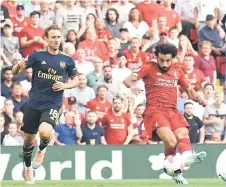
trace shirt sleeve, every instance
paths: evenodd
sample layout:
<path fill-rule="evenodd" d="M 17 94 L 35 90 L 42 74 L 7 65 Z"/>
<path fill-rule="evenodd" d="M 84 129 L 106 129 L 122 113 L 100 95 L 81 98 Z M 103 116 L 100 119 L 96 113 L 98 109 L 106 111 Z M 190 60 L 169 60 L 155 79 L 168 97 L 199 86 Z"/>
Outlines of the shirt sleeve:
<path fill-rule="evenodd" d="M 190 87 L 189 79 L 188 76 L 187 72 L 185 68 L 181 68 L 180 71 L 179 85 L 183 88 L 185 89 L 186 88 Z"/>
<path fill-rule="evenodd" d="M 34 66 L 35 61 L 36 57 L 35 59 L 36 55 L 36 53 L 38 52 L 35 51 L 31 53 L 28 57 L 28 62 L 26 64 L 26 68 L 30 68 L 30 67 Z"/>
<path fill-rule="evenodd" d="M 207 106 L 205 109 L 205 111 L 203 117 L 208 118 L 210 114 L 209 115 L 209 110 Z"/>
<path fill-rule="evenodd" d="M 146 64 L 145 66 L 145 63 L 137 73 L 133 73 L 133 79 L 134 81 L 144 78 L 148 76 L 148 73 L 150 70 L 151 65 L 150 64 Z"/>
<path fill-rule="evenodd" d="M 74 60 L 70 57 L 68 61 L 67 68 L 68 76 L 71 78 L 75 77 L 77 74 L 78 73 L 77 68 L 75 65 L 75 64 Z"/>
<path fill-rule="evenodd" d="M 101 123 L 103 128 L 105 128 L 107 125 L 107 119 L 106 115 L 102 118 Z"/>
<path fill-rule="evenodd" d="M 203 124 L 199 118 L 197 116 L 196 121 L 197 123 L 199 127 L 198 126 L 199 129 L 203 127 Z"/>

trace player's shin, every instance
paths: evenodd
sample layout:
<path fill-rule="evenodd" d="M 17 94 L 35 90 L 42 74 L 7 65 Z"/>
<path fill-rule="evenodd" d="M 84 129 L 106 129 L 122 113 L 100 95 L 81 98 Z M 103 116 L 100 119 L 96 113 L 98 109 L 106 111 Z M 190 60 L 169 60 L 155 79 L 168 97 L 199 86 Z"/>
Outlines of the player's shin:
<path fill-rule="evenodd" d="M 189 138 L 180 138 L 182 139 L 178 139 L 178 149 L 182 156 L 185 161 L 189 156 L 193 155 L 192 154 L 192 148 L 191 143 Z"/>
<path fill-rule="evenodd" d="M 50 136 L 47 138 L 41 138 L 39 148 L 38 147 L 39 151 L 43 151 L 48 145 L 50 143 L 51 137 Z"/>
<path fill-rule="evenodd" d="M 22 153 L 24 163 L 26 167 L 30 167 L 31 165 L 31 159 L 34 148 L 34 145 L 33 144 L 24 142 L 23 149 L 23 155 Z"/>

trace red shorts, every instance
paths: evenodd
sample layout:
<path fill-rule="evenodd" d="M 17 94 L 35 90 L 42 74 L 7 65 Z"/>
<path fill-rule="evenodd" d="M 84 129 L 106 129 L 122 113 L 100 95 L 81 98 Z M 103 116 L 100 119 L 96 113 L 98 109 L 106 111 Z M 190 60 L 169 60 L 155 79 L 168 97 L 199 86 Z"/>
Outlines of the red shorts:
<path fill-rule="evenodd" d="M 170 110 L 157 110 L 145 115 L 145 119 L 144 122 L 145 128 L 151 139 L 152 137 L 152 132 L 158 128 L 163 127 L 168 127 L 173 131 L 174 131 L 179 128 L 184 127 L 189 127 L 189 125 L 183 115 L 178 112 L 178 111 L 168 109 Z"/>

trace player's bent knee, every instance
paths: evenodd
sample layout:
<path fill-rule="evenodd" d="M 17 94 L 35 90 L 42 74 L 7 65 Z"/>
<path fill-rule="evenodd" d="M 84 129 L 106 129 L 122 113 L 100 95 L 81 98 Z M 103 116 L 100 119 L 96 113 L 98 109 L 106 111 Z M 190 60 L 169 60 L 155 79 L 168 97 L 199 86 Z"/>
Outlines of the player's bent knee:
<path fill-rule="evenodd" d="M 189 132 L 188 128 L 184 127 L 177 129 L 174 131 L 174 133 L 177 139 L 189 138 Z"/>
<path fill-rule="evenodd" d="M 32 134 L 24 133 L 24 144 L 33 144 L 35 140 L 36 135 L 34 134 Z"/>
<path fill-rule="evenodd" d="M 39 127 L 39 134 L 40 138 L 46 139 L 50 137 L 52 133 L 53 129 L 52 125 L 46 122 L 42 122 Z"/>

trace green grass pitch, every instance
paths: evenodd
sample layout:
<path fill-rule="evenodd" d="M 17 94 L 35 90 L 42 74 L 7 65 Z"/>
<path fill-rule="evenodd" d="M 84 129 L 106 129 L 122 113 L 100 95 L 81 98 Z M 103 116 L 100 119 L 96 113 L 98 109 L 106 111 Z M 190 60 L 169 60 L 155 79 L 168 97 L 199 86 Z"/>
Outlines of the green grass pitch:
<path fill-rule="evenodd" d="M 113 180 L 95 181 L 91 180 L 81 181 L 64 180 L 60 181 L 36 181 L 36 184 L 30 186 L 35 187 L 166 187 L 179 186 L 175 184 L 174 184 L 172 180 Z M 188 180 L 189 184 L 185 186 L 189 187 L 226 187 L 226 183 L 223 181 L 219 179 L 190 179 Z M 3 181 L 1 185 L 3 187 L 23 187 L 28 186 L 22 181 Z"/>

